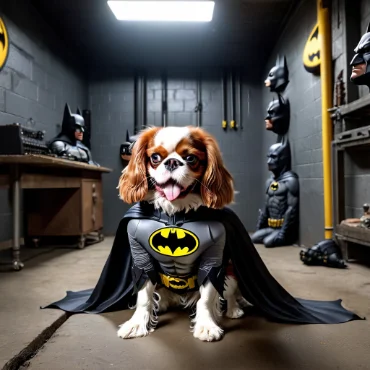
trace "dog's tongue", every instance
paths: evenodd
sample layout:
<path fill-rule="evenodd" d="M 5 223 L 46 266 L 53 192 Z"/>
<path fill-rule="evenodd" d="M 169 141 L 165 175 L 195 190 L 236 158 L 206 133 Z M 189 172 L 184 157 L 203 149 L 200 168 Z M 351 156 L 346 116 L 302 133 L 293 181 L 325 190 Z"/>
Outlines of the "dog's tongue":
<path fill-rule="evenodd" d="M 181 188 L 179 185 L 175 184 L 169 184 L 163 188 L 163 192 L 164 192 L 167 199 L 167 200 L 171 201 L 175 200 L 179 196 L 181 192 Z"/>

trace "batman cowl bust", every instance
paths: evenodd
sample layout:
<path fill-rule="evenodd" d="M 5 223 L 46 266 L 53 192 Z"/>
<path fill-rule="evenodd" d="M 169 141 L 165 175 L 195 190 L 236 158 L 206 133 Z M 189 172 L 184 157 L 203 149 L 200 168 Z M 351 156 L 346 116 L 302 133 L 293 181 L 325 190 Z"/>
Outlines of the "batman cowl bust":
<path fill-rule="evenodd" d="M 274 144 L 269 148 L 268 159 L 267 163 L 269 169 L 274 175 L 266 182 L 266 201 L 263 211 L 261 211 L 257 226 L 257 230 L 252 237 L 252 242 L 264 244 L 267 247 L 285 246 L 293 243 L 297 240 L 298 236 L 299 204 L 299 183 L 298 176 L 295 172 L 291 171 L 291 157 L 289 141 L 284 137 L 282 142 Z"/>
<path fill-rule="evenodd" d="M 352 67 L 351 81 L 357 85 L 366 85 L 370 88 L 370 27 L 370 22 L 365 34 L 361 38 L 356 48 L 354 49 L 355 55 L 350 63 Z"/>
<path fill-rule="evenodd" d="M 83 138 L 83 134 L 85 130 L 85 123 L 83 118 L 79 109 L 77 109 L 77 114 L 72 114 L 67 103 L 65 106 L 61 132 L 49 142 L 49 147 L 51 152 L 61 157 L 65 157 L 72 160 L 89 163 L 90 164 L 100 166 L 92 160 L 92 156 L 89 148 L 82 143 Z"/>
<path fill-rule="evenodd" d="M 270 92 L 275 92 L 279 94 L 283 92 L 287 86 L 289 82 L 289 71 L 287 65 L 286 57 L 282 58 L 281 59 L 278 55 L 277 59 L 276 64 L 270 71 L 265 81 L 265 86 L 270 88 Z"/>
<path fill-rule="evenodd" d="M 267 109 L 267 115 L 265 118 L 266 130 L 272 131 L 278 135 L 282 136 L 288 133 L 290 122 L 290 107 L 289 100 L 285 99 L 285 100 L 278 94 L 278 100 L 273 100 L 269 105 Z"/>

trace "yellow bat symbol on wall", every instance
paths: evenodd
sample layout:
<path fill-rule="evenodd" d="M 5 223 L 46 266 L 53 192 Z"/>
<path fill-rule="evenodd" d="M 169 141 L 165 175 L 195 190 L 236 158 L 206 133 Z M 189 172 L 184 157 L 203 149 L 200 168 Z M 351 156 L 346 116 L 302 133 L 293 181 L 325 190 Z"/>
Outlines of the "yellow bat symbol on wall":
<path fill-rule="evenodd" d="M 318 74 L 320 73 L 321 55 L 320 45 L 321 33 L 320 35 L 318 24 L 316 24 L 313 29 L 306 43 L 303 54 L 303 63 L 305 68 L 309 73 Z"/>
<path fill-rule="evenodd" d="M 184 256 L 194 253 L 198 249 L 199 245 L 199 240 L 197 236 L 193 233 L 187 230 L 181 228 L 173 227 L 166 227 L 155 231 L 151 235 L 149 239 L 149 244 L 152 249 L 159 253 L 164 255 L 177 257 Z"/>
<path fill-rule="evenodd" d="M 1 71 L 5 64 L 8 56 L 9 48 L 9 42 L 8 33 L 4 22 L 2 18 L 0 16 L 0 71 Z"/>

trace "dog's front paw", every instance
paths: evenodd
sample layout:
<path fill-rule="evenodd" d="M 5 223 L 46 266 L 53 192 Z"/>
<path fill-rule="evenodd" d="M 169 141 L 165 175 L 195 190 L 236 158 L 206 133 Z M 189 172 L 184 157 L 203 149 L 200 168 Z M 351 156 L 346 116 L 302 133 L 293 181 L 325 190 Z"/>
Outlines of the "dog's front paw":
<path fill-rule="evenodd" d="M 241 318 L 244 314 L 244 311 L 240 308 L 236 306 L 237 307 L 231 307 L 227 309 L 226 313 L 226 317 L 233 319 Z"/>
<path fill-rule="evenodd" d="M 222 338 L 224 331 L 218 326 L 214 323 L 213 322 L 209 322 L 207 323 L 198 323 L 194 326 L 193 333 L 194 337 L 200 339 L 200 340 L 209 342 L 216 341 L 220 340 Z"/>
<path fill-rule="evenodd" d="M 154 331 L 154 329 L 148 329 L 146 320 L 140 321 L 133 318 L 132 319 L 128 321 L 121 325 L 120 324 L 120 328 L 117 332 L 117 336 L 124 339 L 134 338 L 147 336 L 150 332 Z"/>

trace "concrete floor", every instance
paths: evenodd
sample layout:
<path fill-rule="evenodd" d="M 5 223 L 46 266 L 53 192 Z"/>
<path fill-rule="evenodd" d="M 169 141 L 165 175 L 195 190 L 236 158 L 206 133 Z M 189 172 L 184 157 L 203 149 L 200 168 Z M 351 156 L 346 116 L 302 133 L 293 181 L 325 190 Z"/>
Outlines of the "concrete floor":
<path fill-rule="evenodd" d="M 66 290 L 77 290 L 94 287 L 111 248 L 112 238 L 108 238 L 103 242 L 82 250 L 70 249 L 49 249 L 27 250 L 23 255 L 27 257 L 25 268 L 21 272 L 0 273 L 0 369 L 17 369 L 27 360 L 21 368 L 42 370 L 81 369 L 192 369 L 196 368 L 213 369 L 370 369 L 370 320 L 334 325 L 290 325 L 270 323 L 263 318 L 247 317 L 240 320 L 224 320 L 226 335 L 222 341 L 215 343 L 203 343 L 193 338 L 189 330 L 189 320 L 186 314 L 181 312 L 171 312 L 161 316 L 158 328 L 146 338 L 123 340 L 116 336 L 117 326 L 132 315 L 132 310 L 100 315 L 79 314 L 68 318 L 62 311 L 52 309 L 40 310 L 41 306 L 63 297 Z M 370 267 L 352 263 L 347 270 L 304 266 L 299 259 L 299 247 L 285 247 L 272 249 L 256 246 L 274 277 L 290 292 L 297 297 L 325 300 L 342 298 L 344 306 L 362 316 L 370 317 Z"/>

